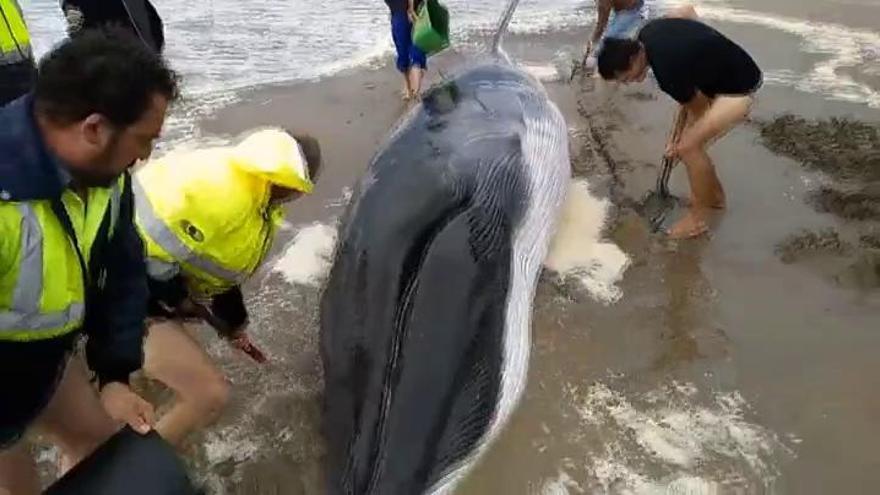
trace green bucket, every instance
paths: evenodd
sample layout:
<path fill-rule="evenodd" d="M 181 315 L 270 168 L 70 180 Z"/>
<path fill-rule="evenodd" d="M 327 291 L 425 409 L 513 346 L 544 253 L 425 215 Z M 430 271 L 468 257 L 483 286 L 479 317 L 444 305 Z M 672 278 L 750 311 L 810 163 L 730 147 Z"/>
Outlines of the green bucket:
<path fill-rule="evenodd" d="M 449 46 L 449 14 L 447 8 L 441 4 L 436 0 L 424 0 L 420 8 L 413 30 L 413 43 L 427 55 L 435 54 Z"/>

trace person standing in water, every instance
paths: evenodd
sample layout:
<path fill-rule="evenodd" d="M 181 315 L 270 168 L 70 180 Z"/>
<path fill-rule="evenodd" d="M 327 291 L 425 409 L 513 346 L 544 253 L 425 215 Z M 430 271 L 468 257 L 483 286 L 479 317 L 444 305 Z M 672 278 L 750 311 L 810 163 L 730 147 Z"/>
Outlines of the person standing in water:
<path fill-rule="evenodd" d="M 670 9 L 664 9 L 661 0 L 596 0 L 596 11 L 597 17 L 594 30 L 585 50 L 587 67 L 596 67 L 595 54 L 601 50 L 603 40 L 609 38 L 632 39 L 637 35 L 640 28 L 648 21 L 662 16 L 671 17 L 696 18 L 696 13 L 692 5 L 683 5 Z"/>
<path fill-rule="evenodd" d="M 390 10 L 390 16 L 392 35 L 396 50 L 396 68 L 404 75 L 404 100 L 416 99 L 420 96 L 424 73 L 427 67 L 427 55 L 412 42 L 412 32 L 416 17 L 416 13 L 421 4 L 422 0 L 384 0 Z"/>
<path fill-rule="evenodd" d="M 762 84 L 762 72 L 753 59 L 744 49 L 716 30 L 696 20 L 671 18 L 651 21 L 640 32 L 636 40 L 608 38 L 598 57 L 598 69 L 603 79 L 629 83 L 643 81 L 650 67 L 660 88 L 680 104 L 676 125 L 666 146 L 666 154 L 669 158 L 682 160 L 686 166 L 691 190 L 691 203 L 687 215 L 667 232 L 674 238 L 689 238 L 698 236 L 708 231 L 706 221 L 710 209 L 723 209 L 726 203 L 724 191 L 706 149 L 709 145 L 748 117 L 754 102 L 754 94 Z"/>

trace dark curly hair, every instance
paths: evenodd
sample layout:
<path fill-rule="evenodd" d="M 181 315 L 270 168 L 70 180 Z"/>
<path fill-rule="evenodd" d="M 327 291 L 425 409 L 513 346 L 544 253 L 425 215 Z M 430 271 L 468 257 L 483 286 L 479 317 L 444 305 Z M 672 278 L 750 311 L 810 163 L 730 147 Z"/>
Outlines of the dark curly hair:
<path fill-rule="evenodd" d="M 635 40 L 612 38 L 606 38 L 600 51 L 597 58 L 598 69 L 602 78 L 606 80 L 614 80 L 618 72 L 626 71 L 631 65 L 632 57 L 638 53 L 641 48 L 640 43 Z"/>
<path fill-rule="evenodd" d="M 173 102 L 179 98 L 179 77 L 166 64 L 164 60 L 127 32 L 119 29 L 89 30 L 58 45 L 40 61 L 34 93 L 36 111 L 54 121 L 65 124 L 79 121 L 94 113 L 103 115 L 115 126 L 124 128 L 139 120 L 148 109 L 153 96 L 158 94 Z"/>

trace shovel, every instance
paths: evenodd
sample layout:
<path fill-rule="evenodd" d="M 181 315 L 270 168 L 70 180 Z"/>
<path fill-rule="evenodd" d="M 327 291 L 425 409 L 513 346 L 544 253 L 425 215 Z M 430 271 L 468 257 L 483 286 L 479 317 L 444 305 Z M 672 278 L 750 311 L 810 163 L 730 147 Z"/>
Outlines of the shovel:
<path fill-rule="evenodd" d="M 658 232 L 663 225 L 669 213 L 673 211 L 678 204 L 678 198 L 670 193 L 668 185 L 672 170 L 677 162 L 677 158 L 670 158 L 664 154 L 659 175 L 654 190 L 649 192 L 641 202 L 643 215 L 648 219 L 652 232 Z M 685 115 L 679 112 L 674 122 L 672 132 L 674 137 L 672 142 L 676 142 L 682 131 Z"/>
<path fill-rule="evenodd" d="M 644 216 L 648 219 L 652 232 L 658 232 L 664 223 L 669 213 L 674 210 L 678 203 L 678 199 L 669 192 L 668 182 L 676 160 L 664 156 L 662 163 L 661 170 L 658 176 L 656 186 L 654 190 L 649 192 L 642 201 L 642 208 Z"/>
<path fill-rule="evenodd" d="M 570 76 L 569 82 L 571 83 L 580 69 L 580 73 L 585 73 L 586 69 L 586 62 L 590 55 L 592 51 L 592 42 L 590 41 L 587 46 L 585 50 L 581 60 L 579 64 L 573 65 Z"/>

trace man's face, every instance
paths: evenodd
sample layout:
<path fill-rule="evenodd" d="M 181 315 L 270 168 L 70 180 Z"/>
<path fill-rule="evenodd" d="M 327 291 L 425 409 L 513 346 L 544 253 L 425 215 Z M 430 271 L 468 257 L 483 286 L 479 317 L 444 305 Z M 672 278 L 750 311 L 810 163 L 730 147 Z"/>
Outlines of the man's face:
<path fill-rule="evenodd" d="M 631 57 L 630 64 L 628 70 L 617 72 L 615 79 L 620 82 L 625 84 L 638 82 L 642 82 L 646 77 L 648 69 L 647 59 L 645 55 L 644 48 Z"/>
<path fill-rule="evenodd" d="M 81 142 L 83 147 L 82 160 L 83 165 L 70 171 L 77 183 L 87 187 L 106 187 L 112 184 L 124 171 L 132 166 L 139 160 L 144 160 L 149 157 L 155 140 L 159 137 L 168 106 L 168 100 L 158 94 L 153 96 L 147 110 L 138 121 L 125 128 L 117 128 L 101 115 L 95 114 L 89 116 L 80 125 Z"/>

